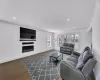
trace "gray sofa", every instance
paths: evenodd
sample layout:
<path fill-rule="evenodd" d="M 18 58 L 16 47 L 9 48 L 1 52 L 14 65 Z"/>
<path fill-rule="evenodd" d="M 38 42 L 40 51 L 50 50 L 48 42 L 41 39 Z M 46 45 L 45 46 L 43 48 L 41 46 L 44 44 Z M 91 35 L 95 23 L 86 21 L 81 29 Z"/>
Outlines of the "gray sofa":
<path fill-rule="evenodd" d="M 66 61 L 62 61 L 60 65 L 60 76 L 61 76 L 63 80 L 94 80 L 90 78 L 92 77 L 91 76 L 93 73 L 93 69 L 96 63 L 96 61 L 93 57 L 93 55 L 92 55 L 90 50 L 85 50 L 80 56 L 79 53 L 75 52 L 73 53 L 75 54 L 70 55 L 70 56 Z M 82 56 L 83 59 L 82 62 L 81 66 L 79 63 L 81 63 L 79 60 L 80 60 Z"/>

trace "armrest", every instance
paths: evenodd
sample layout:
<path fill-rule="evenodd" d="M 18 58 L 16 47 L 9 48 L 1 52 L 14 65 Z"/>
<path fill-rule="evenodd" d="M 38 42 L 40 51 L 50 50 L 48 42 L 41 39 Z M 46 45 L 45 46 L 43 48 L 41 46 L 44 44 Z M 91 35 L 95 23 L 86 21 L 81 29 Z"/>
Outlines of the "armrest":
<path fill-rule="evenodd" d="M 73 54 L 73 55 L 80 56 L 80 53 L 74 51 Z"/>
<path fill-rule="evenodd" d="M 77 69 L 64 61 L 62 61 L 60 65 L 60 76 L 65 80 L 86 80 L 83 74 Z"/>

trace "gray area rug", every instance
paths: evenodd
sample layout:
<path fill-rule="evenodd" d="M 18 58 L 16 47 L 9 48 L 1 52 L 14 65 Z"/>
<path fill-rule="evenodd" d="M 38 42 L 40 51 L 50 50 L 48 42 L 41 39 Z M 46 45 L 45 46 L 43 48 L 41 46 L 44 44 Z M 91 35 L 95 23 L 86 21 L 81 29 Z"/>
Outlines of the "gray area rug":
<path fill-rule="evenodd" d="M 58 79 L 60 70 L 59 69 L 59 63 L 57 67 L 52 61 L 50 64 L 49 59 L 49 57 L 56 52 L 52 51 L 49 52 L 41 53 L 27 58 L 22 61 L 23 65 L 24 63 L 25 68 L 29 74 L 30 78 L 30 80 L 57 80 Z"/>

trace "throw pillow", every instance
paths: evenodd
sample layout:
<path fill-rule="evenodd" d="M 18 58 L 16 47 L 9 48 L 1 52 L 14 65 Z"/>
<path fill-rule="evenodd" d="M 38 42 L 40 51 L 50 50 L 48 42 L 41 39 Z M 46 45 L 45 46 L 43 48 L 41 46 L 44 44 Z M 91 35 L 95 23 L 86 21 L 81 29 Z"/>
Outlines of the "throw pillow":
<path fill-rule="evenodd" d="M 82 69 L 84 65 L 84 64 L 83 60 L 84 62 L 84 58 L 88 53 L 88 51 L 85 51 L 85 52 L 81 54 L 78 60 L 78 62 L 76 66 L 77 69 Z"/>

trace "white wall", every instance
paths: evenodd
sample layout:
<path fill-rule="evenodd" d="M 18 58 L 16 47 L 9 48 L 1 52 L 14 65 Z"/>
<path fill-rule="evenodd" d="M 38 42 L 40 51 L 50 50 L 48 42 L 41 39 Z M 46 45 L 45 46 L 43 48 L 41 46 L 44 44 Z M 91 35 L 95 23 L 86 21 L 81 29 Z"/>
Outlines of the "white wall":
<path fill-rule="evenodd" d="M 94 14 L 93 19 L 91 24 L 92 28 L 92 35 L 93 33 L 92 37 L 93 49 L 93 53 L 95 56 L 97 60 L 98 61 L 94 70 L 96 76 L 96 80 L 100 80 L 100 0 L 97 0 L 97 1 Z"/>
<path fill-rule="evenodd" d="M 2 22 L 0 22 L 0 63 L 6 62 L 9 61 L 20 58 L 27 56 L 36 54 L 42 52 L 49 50 L 54 49 L 54 45 L 53 40 L 54 34 L 52 33 L 40 30 L 36 30 L 36 41 L 34 41 L 35 48 L 34 51 L 25 53 L 22 53 L 22 42 L 18 40 L 20 40 L 20 26 L 10 24 Z M 50 35 L 52 36 L 52 45 L 51 47 L 47 47 L 47 36 Z"/>
<path fill-rule="evenodd" d="M 79 52 L 83 52 L 84 48 L 87 46 L 89 46 L 91 49 L 92 37 L 92 32 L 90 31 L 84 31 L 80 32 L 80 47 L 79 45 L 80 49 Z"/>

